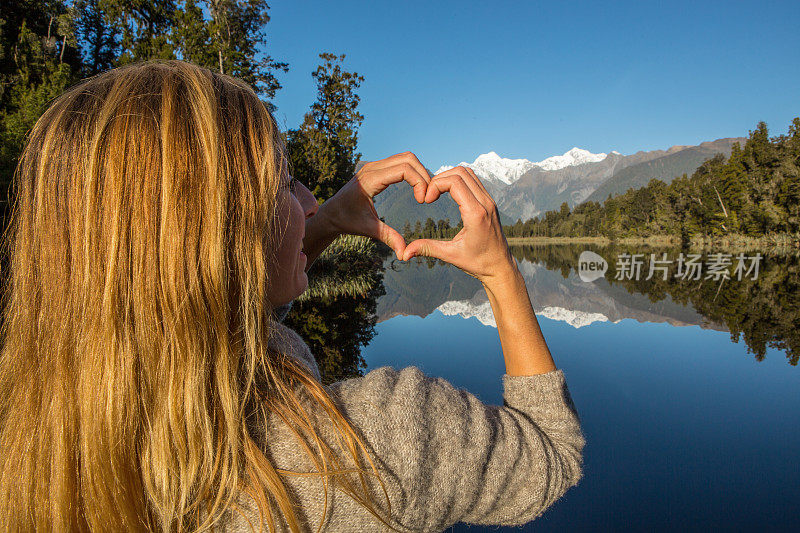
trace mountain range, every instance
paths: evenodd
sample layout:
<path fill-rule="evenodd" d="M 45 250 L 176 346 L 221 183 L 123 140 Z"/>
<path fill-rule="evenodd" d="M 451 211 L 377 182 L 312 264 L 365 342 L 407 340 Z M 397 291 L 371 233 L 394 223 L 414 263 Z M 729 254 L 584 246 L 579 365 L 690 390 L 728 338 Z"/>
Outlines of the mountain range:
<path fill-rule="evenodd" d="M 624 155 L 616 151 L 605 153 L 594 153 L 575 147 L 564 153 L 535 162 L 524 159 L 506 159 L 493 151 L 479 155 L 472 163 L 462 162 L 458 164 L 471 168 L 482 181 L 497 204 L 503 224 L 513 224 L 517 219 L 526 220 L 558 208 L 565 201 L 571 208 L 587 200 L 603 202 L 607 197 L 625 193 L 630 188 L 642 188 L 653 178 L 668 182 L 685 173 L 690 175 L 706 160 L 719 153 L 729 157 L 734 142 L 744 146 L 746 138 L 721 138 L 694 146 L 674 146 L 666 150 L 640 151 L 630 155 Z M 460 219 L 458 207 L 449 195 L 444 195 L 433 204 L 421 205 L 414 200 L 412 189 L 404 184 L 394 184 L 375 198 L 375 206 L 378 213 L 387 223 L 400 230 L 407 220 L 411 225 L 430 217 L 436 220 L 449 218 L 453 227 Z M 456 165 L 443 165 L 434 172 L 428 171 L 432 176 Z"/>

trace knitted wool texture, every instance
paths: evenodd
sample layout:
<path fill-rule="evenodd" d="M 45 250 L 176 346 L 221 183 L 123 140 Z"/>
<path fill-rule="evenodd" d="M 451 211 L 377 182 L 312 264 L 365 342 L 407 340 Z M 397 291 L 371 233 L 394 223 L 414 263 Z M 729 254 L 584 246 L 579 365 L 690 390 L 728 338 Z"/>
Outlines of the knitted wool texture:
<path fill-rule="evenodd" d="M 374 474 L 366 476 L 370 493 L 390 524 L 402 531 L 441 531 L 459 522 L 488 525 L 522 525 L 537 518 L 581 478 L 584 441 L 577 414 L 561 370 L 533 376 L 502 376 L 504 406 L 486 405 L 469 392 L 456 388 L 444 379 L 427 376 L 413 365 L 399 370 L 384 365 L 364 375 L 327 386 L 328 391 L 364 441 L 383 478 L 391 504 L 392 515 L 388 518 L 385 497 Z M 274 414 L 258 436 L 266 456 L 279 468 L 300 472 L 312 472 L 316 470 L 296 441 L 290 430 Z M 350 496 L 328 483 L 328 511 L 321 530 L 341 532 L 390 531 Z M 304 531 L 317 531 L 325 505 L 322 479 L 312 477 L 287 476 L 287 484 L 298 505 L 297 510 Z M 319 378 L 317 363 L 298 333 L 277 322 L 272 344 L 295 356 Z M 259 530 L 257 507 L 247 495 L 238 500 L 243 512 L 228 512 L 219 527 L 223 532 L 236 533 L 251 531 L 248 520 Z M 314 422 L 322 437 L 337 450 L 335 433 L 321 416 Z M 345 465 L 353 465 L 348 452 L 336 453 Z M 279 531 L 290 531 L 281 518 Z M 354 473 L 350 479 L 358 485 L 360 479 Z M 314 406 L 301 390 L 300 397 Z"/>

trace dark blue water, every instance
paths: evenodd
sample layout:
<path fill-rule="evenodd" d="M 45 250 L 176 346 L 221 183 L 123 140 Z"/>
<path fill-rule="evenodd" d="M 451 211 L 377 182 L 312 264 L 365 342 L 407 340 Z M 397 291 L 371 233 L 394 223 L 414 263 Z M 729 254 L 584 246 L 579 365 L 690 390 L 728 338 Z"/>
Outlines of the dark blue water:
<path fill-rule="evenodd" d="M 616 321 L 597 321 L 578 327 L 539 315 L 539 322 L 558 367 L 563 369 L 586 435 L 584 478 L 541 517 L 523 529 L 534 531 L 680 531 L 689 530 L 764 531 L 800 530 L 800 467 L 800 369 L 787 363 L 785 353 L 770 348 L 762 362 L 755 359 L 743 342 L 735 343 L 727 331 L 703 328 L 675 318 L 677 311 L 664 308 L 664 302 L 650 306 L 652 322 L 614 317 Z M 376 336 L 362 352 L 370 370 L 387 364 L 396 368 L 415 365 L 431 376 L 442 377 L 491 404 L 502 405 L 502 375 L 505 370 L 497 329 L 474 318 L 446 316 L 436 309 L 425 316 L 394 316 L 378 323 Z M 520 529 L 459 525 L 453 531 L 516 531 Z M 577 307 L 593 297 L 582 294 L 564 308 Z M 541 269 L 537 280 L 529 279 L 528 286 L 543 282 L 548 271 Z M 625 309 L 645 309 L 625 296 Z M 535 309 L 538 299 L 548 299 L 548 290 L 538 296 L 531 291 Z M 388 299 L 397 300 L 387 279 Z M 575 280 L 558 277 L 566 288 Z"/>

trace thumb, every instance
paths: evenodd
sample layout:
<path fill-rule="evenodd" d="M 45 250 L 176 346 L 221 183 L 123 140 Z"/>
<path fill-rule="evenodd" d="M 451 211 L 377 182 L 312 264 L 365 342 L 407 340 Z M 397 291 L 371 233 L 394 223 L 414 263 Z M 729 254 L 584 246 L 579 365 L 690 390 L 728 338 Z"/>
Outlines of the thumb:
<path fill-rule="evenodd" d="M 429 239 L 417 239 L 408 244 L 403 255 L 403 260 L 407 261 L 416 256 L 434 257 L 447 262 L 450 255 L 449 242 Z"/>
<path fill-rule="evenodd" d="M 394 250 L 398 259 L 402 259 L 406 246 L 405 239 L 393 228 L 382 221 L 379 220 L 377 238 Z"/>

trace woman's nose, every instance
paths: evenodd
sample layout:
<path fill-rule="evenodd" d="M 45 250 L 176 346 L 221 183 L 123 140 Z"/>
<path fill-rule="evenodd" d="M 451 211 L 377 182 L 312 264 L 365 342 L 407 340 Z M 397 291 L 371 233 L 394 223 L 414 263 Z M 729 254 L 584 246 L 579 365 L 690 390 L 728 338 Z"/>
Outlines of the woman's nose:
<path fill-rule="evenodd" d="M 316 214 L 319 208 L 319 205 L 313 193 L 304 185 L 298 181 L 296 182 L 297 188 L 297 193 L 296 195 L 304 211 L 306 219 L 310 218 Z"/>

